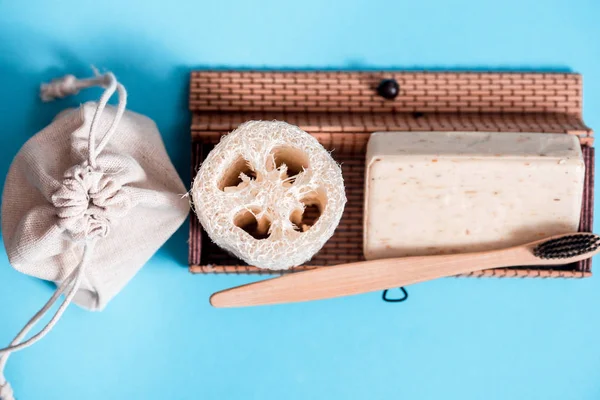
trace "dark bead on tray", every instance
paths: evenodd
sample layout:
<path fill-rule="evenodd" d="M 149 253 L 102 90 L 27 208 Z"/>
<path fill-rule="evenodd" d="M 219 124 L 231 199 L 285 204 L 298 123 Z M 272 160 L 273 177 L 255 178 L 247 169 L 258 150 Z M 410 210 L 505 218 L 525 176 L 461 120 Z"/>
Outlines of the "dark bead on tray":
<path fill-rule="evenodd" d="M 377 88 L 377 93 L 381 96 L 386 99 L 393 99 L 397 97 L 400 91 L 400 87 L 397 81 L 393 79 L 383 79 L 379 84 Z"/>

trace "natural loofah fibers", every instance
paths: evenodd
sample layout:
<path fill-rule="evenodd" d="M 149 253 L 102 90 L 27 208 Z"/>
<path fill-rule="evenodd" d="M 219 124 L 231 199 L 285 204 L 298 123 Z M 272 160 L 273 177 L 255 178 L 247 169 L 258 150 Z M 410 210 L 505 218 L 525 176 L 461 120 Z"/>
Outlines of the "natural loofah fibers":
<path fill-rule="evenodd" d="M 306 262 L 317 252 L 332 235 L 341 218 L 346 200 L 341 169 L 317 140 L 297 127 L 283 122 L 251 121 L 243 124 L 220 141 L 205 159 L 194 181 L 192 195 L 195 210 L 202 225 L 211 239 L 218 245 L 251 265 L 274 270 L 288 269 Z"/>

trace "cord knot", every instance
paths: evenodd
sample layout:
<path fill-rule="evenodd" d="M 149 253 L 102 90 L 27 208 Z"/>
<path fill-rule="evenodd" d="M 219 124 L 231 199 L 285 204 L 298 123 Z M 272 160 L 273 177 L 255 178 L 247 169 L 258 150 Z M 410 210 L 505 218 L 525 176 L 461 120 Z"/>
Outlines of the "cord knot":
<path fill-rule="evenodd" d="M 15 400 L 14 395 L 14 393 L 11 386 L 8 382 L 3 383 L 5 384 L 0 384 L 0 400 Z"/>
<path fill-rule="evenodd" d="M 60 78 L 54 79 L 49 83 L 41 85 L 41 92 L 40 90 L 41 99 L 46 102 L 51 101 L 57 98 L 63 98 L 72 95 L 77 94 L 81 89 L 78 83 L 78 79 L 74 75 L 70 74 Z"/>

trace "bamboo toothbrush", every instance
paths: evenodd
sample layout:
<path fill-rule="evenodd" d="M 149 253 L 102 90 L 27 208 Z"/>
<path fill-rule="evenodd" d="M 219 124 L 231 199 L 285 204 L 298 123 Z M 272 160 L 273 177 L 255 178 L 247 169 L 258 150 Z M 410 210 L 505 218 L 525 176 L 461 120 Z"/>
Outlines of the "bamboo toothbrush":
<path fill-rule="evenodd" d="M 494 251 L 448 255 L 425 256 L 385 259 L 344 264 L 291 274 L 232 288 L 212 294 L 210 301 L 214 307 L 238 307 L 306 301 L 338 297 L 382 290 L 392 287 L 399 287 L 434 279 L 500 267 L 567 264 L 589 258 L 600 252 L 600 236 L 589 233 L 574 233 L 555 236 L 523 245 Z"/>

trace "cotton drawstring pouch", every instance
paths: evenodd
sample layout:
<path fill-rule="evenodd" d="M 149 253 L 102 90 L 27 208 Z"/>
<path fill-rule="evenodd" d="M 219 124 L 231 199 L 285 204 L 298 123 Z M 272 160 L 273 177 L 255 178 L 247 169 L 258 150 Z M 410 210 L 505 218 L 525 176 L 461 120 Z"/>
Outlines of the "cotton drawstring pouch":
<path fill-rule="evenodd" d="M 65 110 L 49 125 L 25 143 L 13 161 L 6 179 L 2 201 L 2 234 L 10 263 L 17 271 L 56 283 L 57 289 L 47 303 L 35 314 L 7 347 L 0 350 L 0 400 L 14 400 L 13 392 L 4 375 L 4 370 L 10 354 L 30 346 L 49 333 L 72 302 L 87 310 L 102 310 L 186 219 L 189 207 L 185 188 L 169 158 L 155 123 L 145 116 L 126 110 L 127 92 L 111 72 L 88 79 L 78 80 L 71 74 L 41 87 L 42 100 L 48 101 L 74 94 L 87 87 L 99 86 L 105 89 L 98 102 L 88 102 L 75 109 Z M 45 326 L 25 340 L 30 331 L 59 300 L 62 294 L 65 298 Z M 116 92 L 119 104 L 115 107 L 106 104 Z"/>

